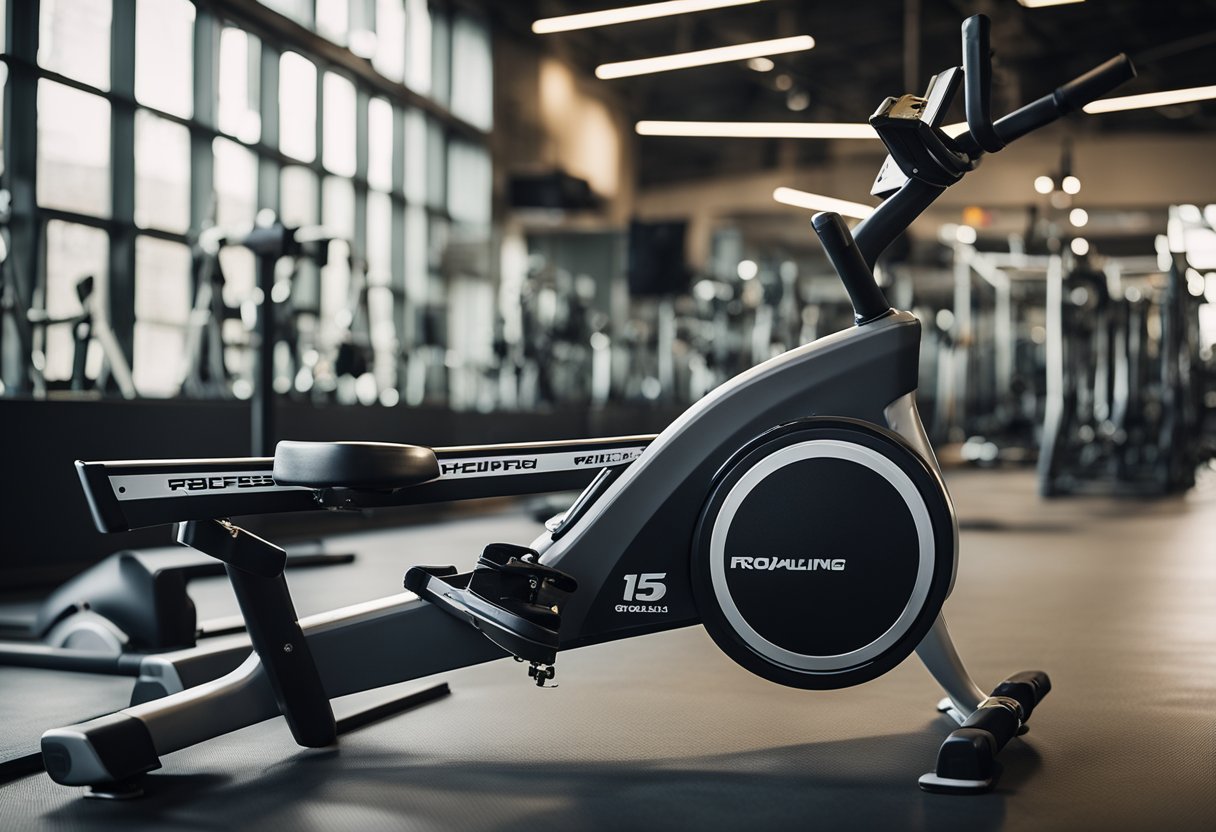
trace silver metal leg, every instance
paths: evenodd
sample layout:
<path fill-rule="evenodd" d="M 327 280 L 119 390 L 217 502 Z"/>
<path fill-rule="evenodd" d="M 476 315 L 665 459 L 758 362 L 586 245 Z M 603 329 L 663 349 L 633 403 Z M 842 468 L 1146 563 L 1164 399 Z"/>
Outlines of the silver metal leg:
<path fill-rule="evenodd" d="M 946 711 L 960 723 L 974 712 L 981 702 L 987 697 L 971 678 L 958 655 L 948 631 L 943 614 L 939 614 L 933 626 L 917 648 L 917 653 L 922 662 L 946 693 L 952 709 Z"/>

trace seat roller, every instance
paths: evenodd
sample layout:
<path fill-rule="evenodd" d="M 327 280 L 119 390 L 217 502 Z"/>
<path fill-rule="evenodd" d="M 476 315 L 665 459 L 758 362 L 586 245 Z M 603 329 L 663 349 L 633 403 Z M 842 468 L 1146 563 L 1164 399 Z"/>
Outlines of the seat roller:
<path fill-rule="evenodd" d="M 321 442 L 281 441 L 276 446 L 273 469 L 274 481 L 280 485 L 295 485 L 313 488 L 346 488 L 362 490 L 393 491 L 430 481 L 440 476 L 439 465 L 433 450 L 428 447 L 401 444 L 369 442 Z"/>

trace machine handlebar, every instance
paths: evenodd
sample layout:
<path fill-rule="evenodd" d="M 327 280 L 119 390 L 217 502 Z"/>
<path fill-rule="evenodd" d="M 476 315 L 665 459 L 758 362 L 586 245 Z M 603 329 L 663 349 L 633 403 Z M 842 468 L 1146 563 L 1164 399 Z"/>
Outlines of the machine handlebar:
<path fill-rule="evenodd" d="M 995 129 L 990 111 L 992 66 L 991 61 L 990 32 L 991 24 L 987 15 L 977 14 L 965 20 L 962 26 L 962 50 L 964 74 L 964 97 L 966 120 L 972 136 L 981 149 L 987 152 L 998 152 L 1006 144 Z"/>
<path fill-rule="evenodd" d="M 1018 109 L 999 120 L 994 126 L 1003 141 L 1008 143 L 1050 123 L 1062 116 L 1076 110 L 1110 92 L 1137 75 L 1130 57 L 1121 53 L 1037 100 Z"/>

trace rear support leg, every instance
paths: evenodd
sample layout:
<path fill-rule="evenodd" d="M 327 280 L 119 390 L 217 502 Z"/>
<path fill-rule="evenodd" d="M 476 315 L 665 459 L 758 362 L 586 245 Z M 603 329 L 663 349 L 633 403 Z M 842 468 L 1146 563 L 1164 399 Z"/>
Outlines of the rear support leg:
<path fill-rule="evenodd" d="M 977 793 L 990 790 L 997 780 L 996 756 L 1012 738 L 1026 732 L 1026 723 L 1036 706 L 1051 690 L 1050 679 L 1042 671 L 1031 671 L 1015 674 L 997 686 L 990 696 L 985 696 L 972 680 L 963 665 L 951 640 L 943 618 L 940 614 L 932 629 L 918 648 L 918 655 L 948 695 L 938 707 L 958 721 L 961 727 L 951 733 L 940 748 L 935 771 L 923 775 L 919 782 L 924 791 L 950 793 Z"/>

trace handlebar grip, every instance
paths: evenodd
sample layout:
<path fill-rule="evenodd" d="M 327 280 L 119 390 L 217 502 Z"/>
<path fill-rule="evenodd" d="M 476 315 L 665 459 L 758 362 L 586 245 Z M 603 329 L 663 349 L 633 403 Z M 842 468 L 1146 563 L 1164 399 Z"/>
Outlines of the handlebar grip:
<path fill-rule="evenodd" d="M 1121 54 L 1058 88 L 1053 92 L 1009 114 L 996 122 L 995 129 L 1006 143 L 1053 122 L 1063 115 L 1080 108 L 1134 77 L 1136 73 L 1132 61 L 1125 54 Z"/>
<path fill-rule="evenodd" d="M 990 19 L 986 15 L 978 14 L 966 19 L 962 26 L 962 46 L 964 73 L 964 100 L 967 125 L 972 136 L 983 150 L 990 153 L 1000 151 L 1005 145 L 994 127 L 990 110 L 992 68 L 991 63 L 990 33 L 991 27 Z"/>
<path fill-rule="evenodd" d="M 1076 110 L 1106 94 L 1137 75 L 1130 57 L 1122 53 L 1097 67 L 1056 89 L 1053 96 L 1060 113 L 1064 114 Z"/>

